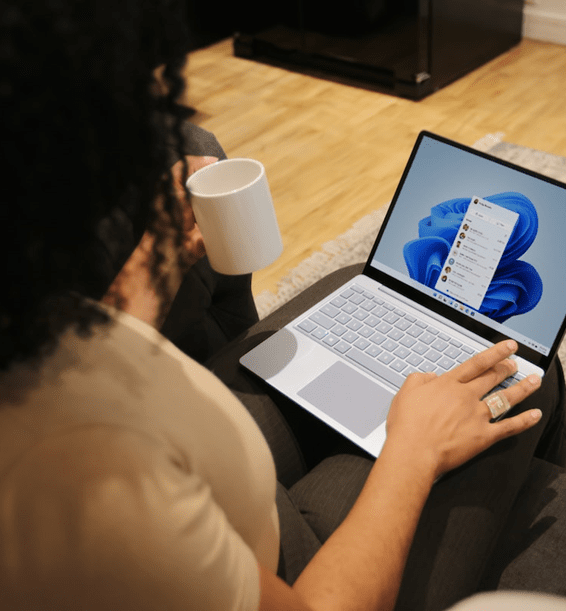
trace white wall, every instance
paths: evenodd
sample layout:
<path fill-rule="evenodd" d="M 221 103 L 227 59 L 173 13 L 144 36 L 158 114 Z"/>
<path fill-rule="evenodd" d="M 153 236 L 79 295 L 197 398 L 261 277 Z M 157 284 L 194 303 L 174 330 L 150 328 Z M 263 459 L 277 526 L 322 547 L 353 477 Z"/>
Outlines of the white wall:
<path fill-rule="evenodd" d="M 523 27 L 523 37 L 566 45 L 566 0 L 525 0 Z"/>

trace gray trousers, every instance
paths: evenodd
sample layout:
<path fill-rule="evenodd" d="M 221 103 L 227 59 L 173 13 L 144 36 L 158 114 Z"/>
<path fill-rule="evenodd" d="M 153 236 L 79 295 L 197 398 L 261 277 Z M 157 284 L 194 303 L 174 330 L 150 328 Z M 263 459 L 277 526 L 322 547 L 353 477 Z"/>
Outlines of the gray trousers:
<path fill-rule="evenodd" d="M 517 408 L 541 407 L 544 417 L 537 426 L 517 437 L 502 441 L 470 462 L 441 479 L 434 487 L 424 509 L 409 556 L 397 604 L 397 610 L 441 610 L 478 591 L 501 588 L 543 591 L 566 596 L 566 475 L 560 465 L 565 465 L 564 422 L 565 389 L 562 367 L 555 361 L 544 379 L 541 389 Z M 219 351 L 207 364 L 233 391 L 246 406 L 261 428 L 272 450 L 279 480 L 277 498 L 281 530 L 280 575 L 292 584 L 303 568 L 346 515 L 360 492 L 373 462 L 366 454 L 241 368 L 237 362 L 240 356 L 361 270 L 359 265 L 335 272 L 298 296 Z"/>

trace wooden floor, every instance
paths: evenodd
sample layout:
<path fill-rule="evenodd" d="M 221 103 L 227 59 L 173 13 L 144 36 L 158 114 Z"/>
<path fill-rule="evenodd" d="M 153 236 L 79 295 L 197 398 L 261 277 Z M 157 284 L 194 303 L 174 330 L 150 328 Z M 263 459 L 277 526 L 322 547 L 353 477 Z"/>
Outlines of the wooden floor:
<path fill-rule="evenodd" d="M 239 156 L 256 158 L 265 164 L 284 241 L 284 253 L 273 265 L 255 274 L 253 288 L 255 295 L 264 290 L 276 291 L 277 281 L 325 242 L 344 232 L 359 218 L 387 203 L 392 196 L 418 132 L 426 129 L 471 145 L 487 133 L 504 132 L 506 141 L 566 156 L 566 47 L 526 40 L 517 47 L 422 101 L 415 102 L 310 77 L 232 56 L 231 40 L 191 53 L 187 67 L 188 83 L 186 102 L 197 110 L 194 122 L 213 132 L 231 157 Z"/>

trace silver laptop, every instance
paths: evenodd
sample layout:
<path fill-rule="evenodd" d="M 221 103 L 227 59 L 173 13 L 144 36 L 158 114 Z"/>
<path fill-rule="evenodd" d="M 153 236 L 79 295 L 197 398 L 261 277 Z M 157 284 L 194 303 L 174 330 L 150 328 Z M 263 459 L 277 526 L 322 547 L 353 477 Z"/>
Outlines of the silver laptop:
<path fill-rule="evenodd" d="M 408 374 L 414 371 L 434 371 L 441 374 L 506 336 L 518 341 L 518 375 L 503 384 L 508 385 L 532 372 L 543 375 L 554 357 L 566 327 L 566 185 L 425 131 L 419 136 L 362 274 L 357 276 L 241 358 L 242 365 L 374 456 L 379 454 L 385 440 L 385 423 L 391 400 Z"/>

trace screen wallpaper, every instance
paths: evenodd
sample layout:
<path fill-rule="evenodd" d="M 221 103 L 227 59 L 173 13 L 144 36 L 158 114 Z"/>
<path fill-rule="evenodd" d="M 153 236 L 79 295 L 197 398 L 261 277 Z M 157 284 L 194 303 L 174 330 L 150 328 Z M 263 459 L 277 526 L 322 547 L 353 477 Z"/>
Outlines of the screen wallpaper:
<path fill-rule="evenodd" d="M 487 317 L 491 325 L 524 342 L 528 338 L 531 345 L 543 353 L 549 348 L 564 319 L 566 302 L 563 295 L 566 278 L 566 189 L 431 138 L 424 136 L 372 261 L 373 266 L 456 306 L 470 316 Z"/>

